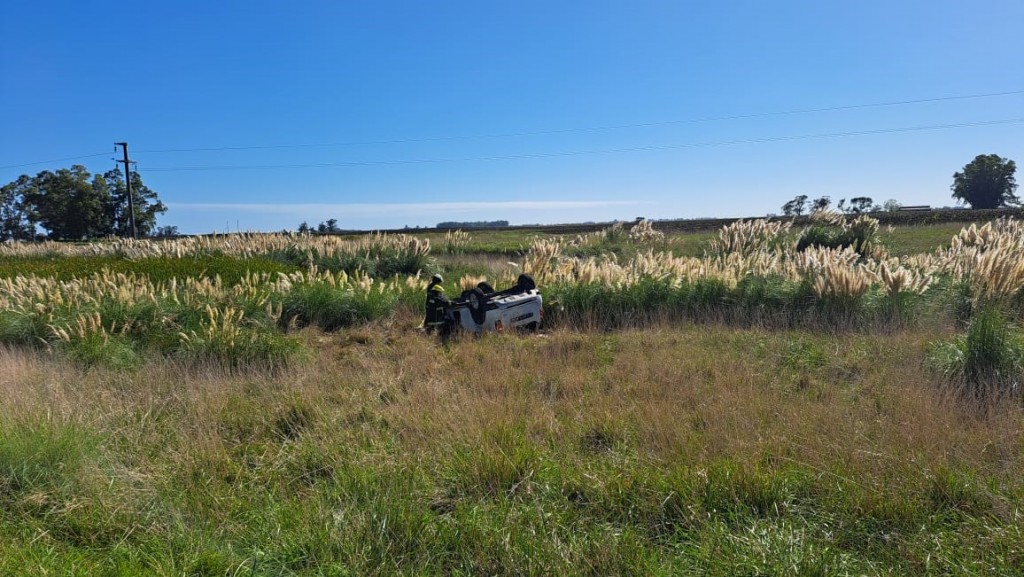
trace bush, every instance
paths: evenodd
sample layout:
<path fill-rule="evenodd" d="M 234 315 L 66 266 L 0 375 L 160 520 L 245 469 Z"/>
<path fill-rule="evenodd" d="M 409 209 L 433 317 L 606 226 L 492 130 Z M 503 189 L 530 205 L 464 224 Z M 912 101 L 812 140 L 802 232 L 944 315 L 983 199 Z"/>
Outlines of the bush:
<path fill-rule="evenodd" d="M 965 335 L 956 337 L 952 340 L 933 345 L 929 359 L 933 367 L 948 381 L 963 388 L 965 393 L 975 396 L 985 395 L 991 388 L 1019 395 L 1024 374 L 1024 338 L 1011 325 L 1000 310 L 993 306 L 989 306 L 976 315 L 969 324 Z"/>
<path fill-rule="evenodd" d="M 398 298 L 394 292 L 383 292 L 371 290 L 365 292 L 331 286 L 323 283 L 296 286 L 285 298 L 282 305 L 281 324 L 285 326 L 293 322 L 300 326 L 313 325 L 325 331 L 331 331 L 383 317 L 393 310 Z"/>
<path fill-rule="evenodd" d="M 838 248 L 842 242 L 837 238 L 840 231 L 834 227 L 819 225 L 814 225 L 805 229 L 801 234 L 798 240 L 797 247 L 797 252 L 802 252 L 811 246 L 830 248 Z"/>
<path fill-rule="evenodd" d="M 413 275 L 421 271 L 431 271 L 435 268 L 432 260 L 427 253 L 391 246 L 381 246 L 368 249 L 364 252 L 344 252 L 326 253 L 316 250 L 304 250 L 294 247 L 267 255 L 272 259 L 284 264 L 299 267 L 315 266 L 320 269 L 335 272 L 345 272 L 351 275 L 360 272 L 375 278 L 391 277 L 397 274 Z"/>
<path fill-rule="evenodd" d="M 47 326 L 46 319 L 39 315 L 26 313 L 14 310 L 0 310 L 0 343 L 28 346 L 37 346 L 44 343 L 50 332 Z"/>
<path fill-rule="evenodd" d="M 797 242 L 797 251 L 802 252 L 811 246 L 834 249 L 851 248 L 862 256 L 866 256 L 877 231 L 877 220 L 872 224 L 870 219 L 858 219 L 849 224 L 840 226 L 821 224 L 812 225 L 803 231 Z"/>
<path fill-rule="evenodd" d="M 82 338 L 63 343 L 63 348 L 66 354 L 77 362 L 87 367 L 96 366 L 105 366 L 117 370 L 130 370 L 135 368 L 141 363 L 141 358 L 128 340 L 122 337 L 111 337 L 103 334 L 93 333 Z"/>

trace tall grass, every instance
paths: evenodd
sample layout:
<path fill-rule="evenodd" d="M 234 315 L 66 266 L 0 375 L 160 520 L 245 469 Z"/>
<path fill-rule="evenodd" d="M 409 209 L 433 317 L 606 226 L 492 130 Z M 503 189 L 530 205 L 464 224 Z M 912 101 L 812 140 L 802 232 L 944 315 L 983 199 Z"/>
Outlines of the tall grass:
<path fill-rule="evenodd" d="M 120 256 L 98 255 L 44 257 L 38 256 L 0 257 L 0 278 L 13 278 L 19 276 L 35 276 L 51 278 L 65 281 L 89 276 L 104 271 L 129 275 L 144 275 L 154 282 L 168 281 L 174 278 L 181 280 L 188 278 L 210 278 L 219 277 L 226 285 L 234 285 L 250 274 L 268 273 L 272 275 L 297 272 L 303 269 L 299 266 L 280 262 L 266 257 L 242 258 L 223 255 L 190 256 L 172 257 L 165 256 L 130 259 Z"/>
<path fill-rule="evenodd" d="M 678 257 L 666 252 L 644 251 L 626 262 L 612 256 L 576 258 L 559 242 L 537 241 L 524 259 L 523 268 L 537 278 L 551 302 L 549 319 L 572 323 L 585 319 L 604 327 L 635 326 L 650 318 L 715 319 L 747 325 L 765 323 L 780 326 L 840 327 L 901 326 L 913 321 L 922 299 L 933 283 L 936 264 L 885 258 L 876 250 L 866 257 L 856 251 L 868 251 L 870 242 L 834 247 L 802 246 L 788 238 L 789 223 L 760 221 L 738 222 L 724 228 L 703 257 Z M 877 230 L 877 222 L 863 217 L 851 223 L 842 222 L 835 226 L 855 234 Z"/>
<path fill-rule="evenodd" d="M 311 270 L 305 273 L 248 274 L 229 287 L 217 277 L 154 282 L 145 276 L 115 274 L 107 271 L 67 281 L 29 276 L 0 280 L 0 342 L 61 350 L 86 365 L 104 362 L 129 369 L 146 351 L 206 361 L 218 357 L 235 366 L 253 362 L 281 365 L 300 352 L 296 342 L 280 332 L 292 326 L 316 325 L 328 331 L 387 316 L 401 303 L 420 298 L 424 283 L 415 277 L 380 282 L 361 275 L 353 276 Z"/>
<path fill-rule="evenodd" d="M 998 307 L 990 305 L 972 318 L 965 334 L 948 341 L 934 344 L 930 359 L 932 366 L 942 374 L 945 379 L 965 394 L 977 398 L 989 398 L 994 394 L 1020 396 L 1024 385 L 1024 334 L 1010 324 Z"/>
<path fill-rule="evenodd" d="M 429 257 L 429 242 L 403 235 L 372 235 L 358 239 L 285 235 L 235 235 L 222 237 L 68 245 L 52 243 L 0 247 L 9 263 L 25 262 L 26 273 L 0 278 L 0 342 L 63 350 L 84 364 L 95 364 L 108 353 L 114 365 L 129 366 L 150 352 L 173 356 L 202 350 L 223 352 L 237 346 L 271 355 L 289 348 L 278 333 L 294 326 L 315 326 L 331 331 L 386 317 L 399 309 L 420 307 L 423 272 L 437 265 Z M 520 268 L 490 265 L 482 272 L 497 271 L 496 285 L 511 284 L 520 270 L 533 274 L 548 299 L 548 321 L 566 326 L 583 323 L 604 328 L 635 326 L 657 319 L 721 321 L 747 326 L 897 329 L 934 313 L 953 287 L 963 287 L 965 298 L 957 308 L 965 318 L 992 302 L 1012 316 L 1024 314 L 1024 228 L 1010 220 L 965 228 L 947 248 L 933 254 L 890 258 L 874 244 L 877 222 L 865 216 L 852 221 L 824 216 L 826 225 L 860 240 L 831 247 L 802 244 L 792 236 L 789 223 L 764 221 L 738 222 L 722 229 L 702 257 L 675 256 L 658 231 L 645 221 L 570 239 L 537 239 L 524 256 Z M 208 306 L 237 327 L 239 338 L 200 338 L 209 329 Z M 462 262 L 448 255 L 451 271 L 480 275 Z M 449 234 L 449 251 L 458 251 L 465 238 Z M 631 247 L 625 252 L 610 251 L 619 245 Z M 597 250 L 581 256 L 580 249 Z M 246 352 L 237 359 L 254 358 Z"/>
<path fill-rule="evenodd" d="M 280 321 L 284 326 L 291 324 L 316 326 L 325 331 L 332 331 L 381 318 L 392 312 L 399 296 L 395 293 L 380 291 L 357 291 L 350 287 L 331 286 L 327 284 L 309 284 L 292 289 L 283 299 Z"/>
<path fill-rule="evenodd" d="M 64 494 L 74 491 L 81 481 L 80 477 L 90 458 L 95 456 L 97 447 L 96 438 L 74 426 L 55 427 L 44 423 L 14 421 L 11 415 L 6 415 L 0 425 L 0 502 L 4 502 L 6 506 L 17 506 L 24 503 L 23 498 L 35 495 L 47 497 L 57 494 Z"/>
<path fill-rule="evenodd" d="M 82 373 L 43 355 L 0 349 L 0 441 L 0 573 L 7 574 L 405 574 L 438 575 L 803 574 L 1014 574 L 1022 564 L 1022 455 L 1018 440 L 1022 407 L 1007 405 L 980 419 L 932 387 L 921 363 L 930 334 L 918 330 L 890 336 L 660 326 L 647 330 L 609 334 L 556 331 L 542 339 L 507 337 L 468 340 L 447 351 L 421 335 L 386 329 L 362 330 L 363 340 L 330 337 L 332 351 L 296 368 L 243 372 L 148 359 L 133 376 L 101 367 Z"/>

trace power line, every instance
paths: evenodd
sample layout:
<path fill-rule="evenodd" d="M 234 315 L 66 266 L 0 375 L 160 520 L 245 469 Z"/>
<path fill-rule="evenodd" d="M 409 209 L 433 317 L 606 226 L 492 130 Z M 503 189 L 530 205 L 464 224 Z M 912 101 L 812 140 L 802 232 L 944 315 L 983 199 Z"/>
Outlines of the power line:
<path fill-rule="evenodd" d="M 478 161 L 494 161 L 549 158 L 601 154 L 609 154 L 682 149 L 820 139 L 939 130 L 1024 123 L 1024 118 L 995 120 L 952 124 L 889 128 L 805 135 L 794 135 L 706 142 L 648 146 L 612 149 L 585 150 L 544 153 L 529 153 L 499 156 L 426 159 L 406 159 L 325 163 L 264 165 L 221 165 L 166 167 L 152 167 L 139 170 L 151 172 L 290 169 L 311 168 L 381 166 L 448 163 Z"/>
<path fill-rule="evenodd" d="M 0 166 L 0 169 L 19 168 L 29 166 L 52 163 L 96 157 L 109 155 L 109 152 L 104 152 L 100 153 L 77 156 L 27 163 Z"/>
<path fill-rule="evenodd" d="M 967 95 L 959 95 L 908 100 L 777 111 L 710 117 L 593 127 L 584 127 L 492 134 L 464 135 L 331 143 L 309 143 L 278 145 L 233 146 L 142 150 L 136 153 L 170 153 L 231 151 L 273 149 L 355 146 L 412 143 L 505 138 L 585 132 L 607 131 L 624 129 L 745 119 L 884 107 L 888 107 L 938 102 L 999 97 L 1024 94 L 1024 90 L 1009 91 Z M 0 170 L 105 156 L 107 152 L 97 153 L 33 162 L 0 166 Z M 447 160 L 405 161 L 399 163 L 432 162 L 449 162 L 463 159 Z M 364 165 L 368 163 L 344 163 L 328 165 Z M 391 162 L 379 162 L 370 164 L 387 164 Z M 290 168 L 289 164 L 280 166 Z"/>
<path fill-rule="evenodd" d="M 327 143 L 310 143 L 271 145 L 231 146 L 140 150 L 136 153 L 171 153 L 233 151 L 302 148 L 338 147 L 396 144 L 505 138 L 572 133 L 604 131 L 683 124 L 689 124 L 827 112 L 908 105 L 938 102 L 999 97 L 1024 94 L 1024 90 L 1009 91 L 981 94 L 948 96 L 910 100 L 847 105 L 709 117 L 593 127 L 582 127 L 505 133 L 377 140 Z"/>

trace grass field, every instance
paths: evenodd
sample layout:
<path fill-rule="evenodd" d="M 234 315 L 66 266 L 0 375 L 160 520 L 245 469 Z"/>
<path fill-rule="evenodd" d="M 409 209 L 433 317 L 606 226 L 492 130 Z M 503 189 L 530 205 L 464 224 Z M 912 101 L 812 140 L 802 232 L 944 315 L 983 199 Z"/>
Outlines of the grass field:
<path fill-rule="evenodd" d="M 943 224 L 930 224 L 910 226 L 894 226 L 892 232 L 885 231 L 882 235 L 884 243 L 891 253 L 898 255 L 910 255 L 930 252 L 942 247 L 949 247 L 951 237 L 956 235 L 963 225 L 959 223 L 947 223 Z"/>
<path fill-rule="evenodd" d="M 661 236 L 620 231 L 533 238 L 474 232 L 468 239 L 432 238 L 429 251 L 404 238 L 186 241 L 175 256 L 151 254 L 166 246 L 16 247 L 0 257 L 0 574 L 25 575 L 1015 575 L 1024 573 L 1024 340 L 1021 336 L 1024 235 L 1012 223 L 960 233 L 960 225 L 900 226 L 875 232 L 862 252 L 793 251 L 802 229 L 750 228 Z M 464 275 L 506 280 L 527 269 L 542 282 L 550 325 L 542 334 L 465 337 L 446 346 L 418 330 L 423 283 L 409 267 L 442 272 L 455 293 Z M 347 267 L 369 257 L 402 273 L 372 280 Z"/>

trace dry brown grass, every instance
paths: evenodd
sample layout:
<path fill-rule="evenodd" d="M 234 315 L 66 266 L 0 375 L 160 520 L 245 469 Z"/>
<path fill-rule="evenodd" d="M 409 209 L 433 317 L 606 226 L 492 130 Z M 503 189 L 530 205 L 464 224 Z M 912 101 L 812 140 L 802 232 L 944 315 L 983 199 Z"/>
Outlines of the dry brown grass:
<path fill-rule="evenodd" d="M 328 336 L 312 331 L 303 333 L 321 349 L 314 364 L 276 374 L 258 373 L 226 374 L 223 369 L 154 361 L 134 375 L 80 369 L 40 353 L 0 349 L 0 398 L 8 416 L 44 416 L 48 419 L 87 422 L 107 431 L 128 415 L 144 420 L 158 411 L 174 415 L 173 434 L 185 445 L 217 437 L 218 422 L 243 398 L 261 415 L 273 415 L 293 401 L 305 405 L 327 422 L 358 407 L 368 408 L 392 424 L 410 450 L 444 451 L 451 443 L 469 443 L 500 423 L 523 425 L 536 439 L 569 447 L 591 427 L 609 426 L 645 458 L 702 461 L 727 456 L 756 460 L 771 453 L 825 469 L 840 453 L 870 476 L 882 473 L 897 462 L 902 469 L 944 463 L 990 469 L 994 463 L 1007 474 L 1024 470 L 1020 452 L 1021 407 L 990 408 L 986 413 L 967 407 L 935 388 L 921 366 L 928 335 L 819 336 L 710 327 L 626 331 L 612 335 L 555 332 L 535 338 L 502 337 L 463 340 L 449 350 L 407 329 L 371 329 Z M 817 366 L 801 369 L 800 360 L 787 359 L 793 342 L 813 342 Z"/>
<path fill-rule="evenodd" d="M 828 349 L 825 367 L 813 370 L 779 370 L 777 355 L 792 339 L 805 336 L 704 328 L 632 331 L 610 337 L 562 332 L 518 343 L 510 355 L 500 338 L 464 343 L 440 359 L 434 349 L 418 347 L 405 353 L 397 389 L 408 391 L 385 411 L 400 424 L 404 437 L 442 449 L 437 443 L 471 442 L 499 424 L 523 424 L 538 440 L 570 446 L 590 428 L 605 424 L 615 430 L 644 457 L 658 460 L 680 458 L 699 463 L 729 456 L 753 462 L 773 454 L 828 471 L 839 455 L 868 479 L 886 478 L 894 467 L 905 473 L 917 467 L 960 464 L 987 469 L 986 454 L 1017 455 L 1004 464 L 1006 474 L 1024 467 L 1017 445 L 1022 412 L 1012 407 L 982 418 L 937 391 L 920 368 L 925 338 L 915 337 L 910 356 L 903 353 L 907 335 L 884 337 L 827 337 L 821 346 Z M 362 369 L 371 375 L 394 374 L 396 358 L 376 355 L 362 359 Z"/>

